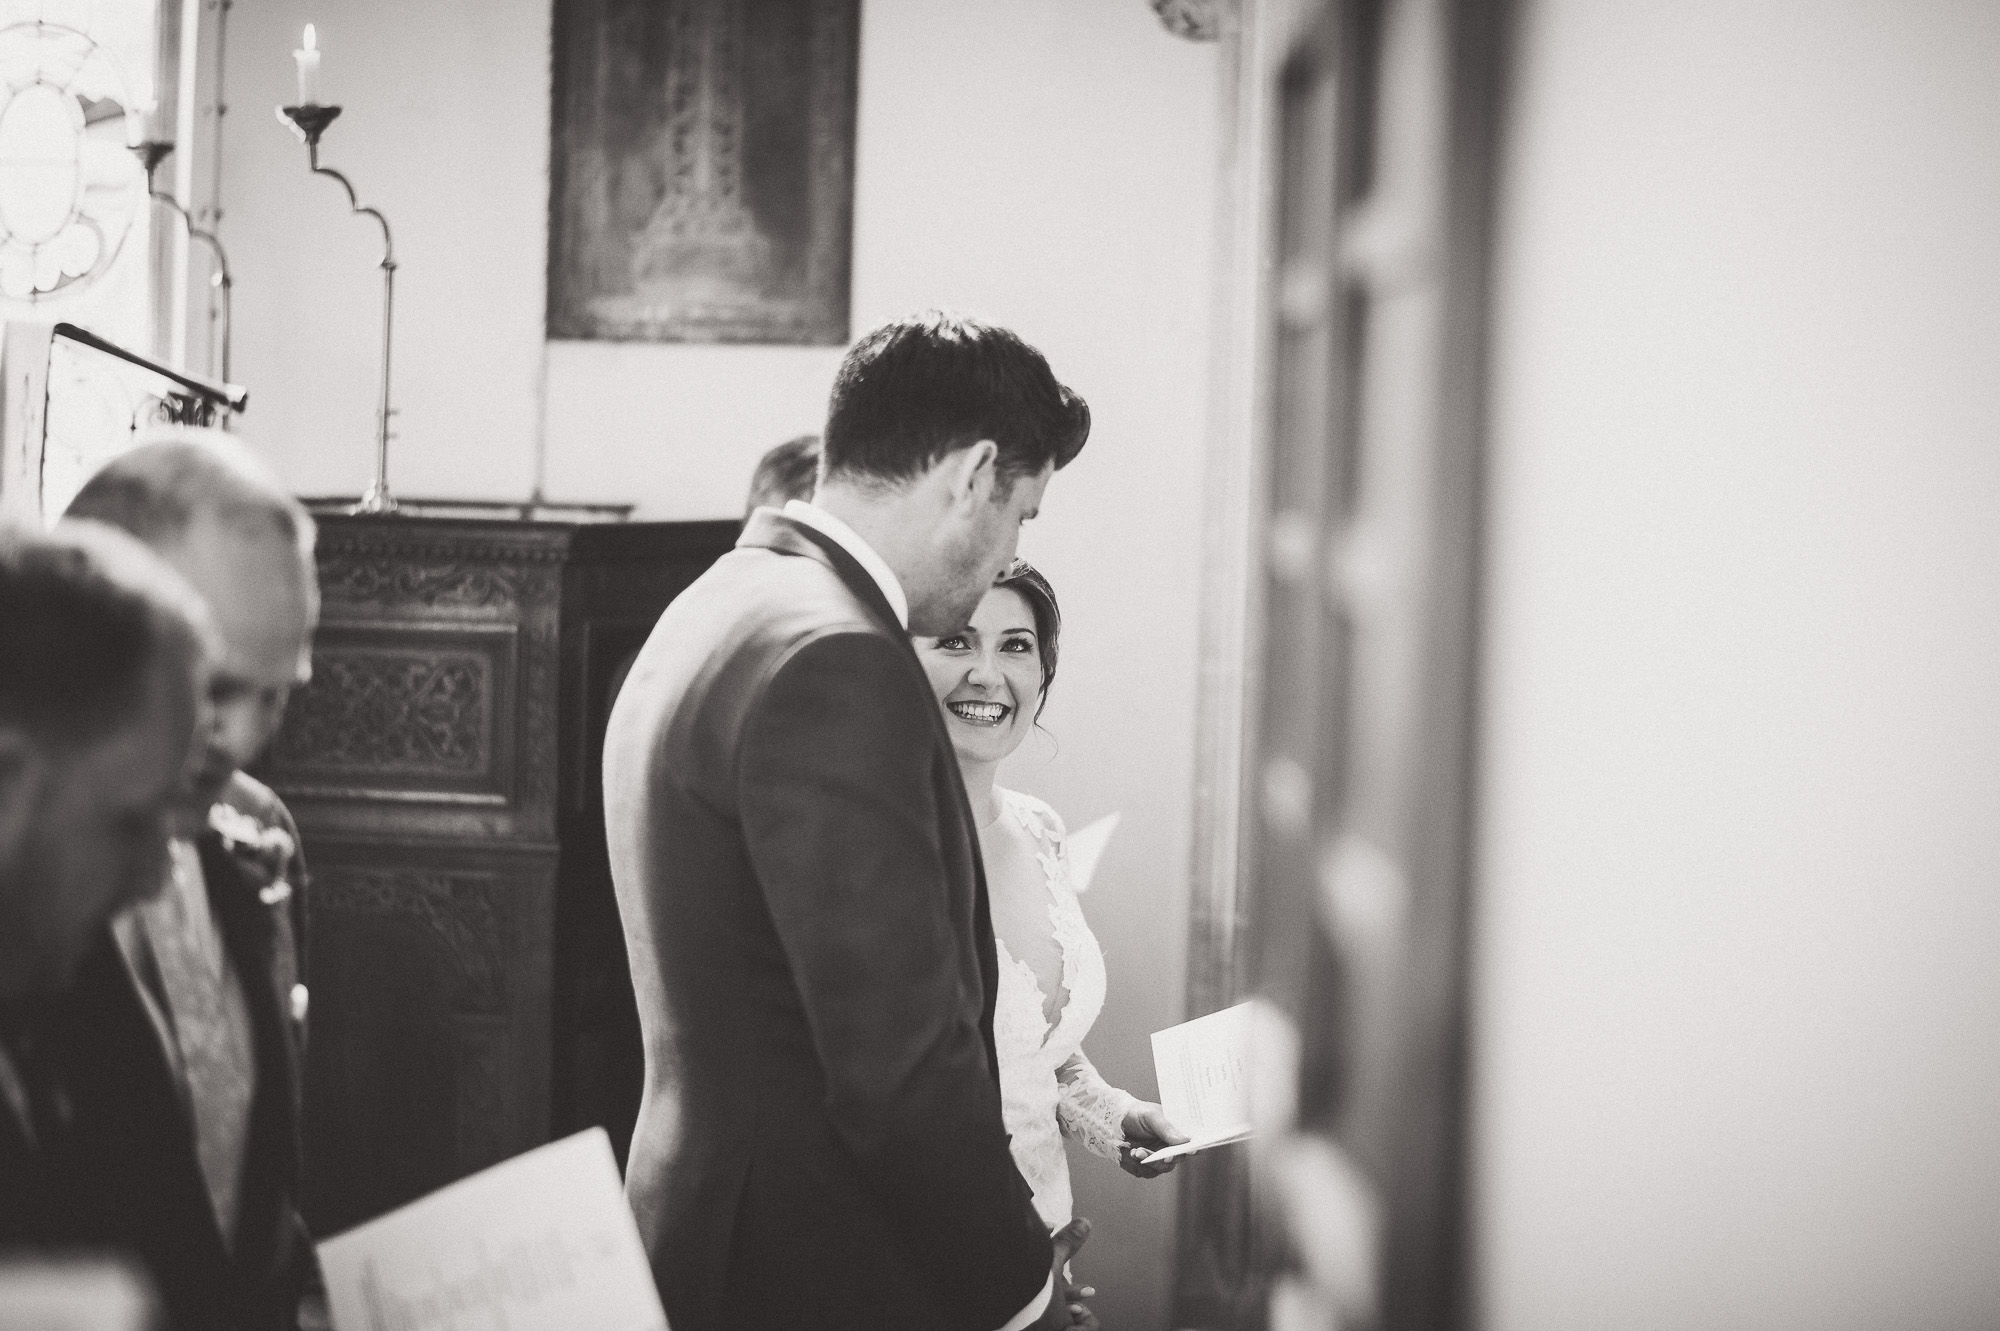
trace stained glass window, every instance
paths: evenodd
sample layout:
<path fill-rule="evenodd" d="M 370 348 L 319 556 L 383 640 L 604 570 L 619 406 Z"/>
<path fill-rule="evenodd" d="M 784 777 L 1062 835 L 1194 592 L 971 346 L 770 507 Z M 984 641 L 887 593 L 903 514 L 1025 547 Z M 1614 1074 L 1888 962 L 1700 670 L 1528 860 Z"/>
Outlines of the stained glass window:
<path fill-rule="evenodd" d="M 0 316 L 8 321 L 71 322 L 142 354 L 153 351 L 153 297 L 166 286 L 156 275 L 144 170 L 127 144 L 137 137 L 142 108 L 175 98 L 176 89 L 155 90 L 157 0 L 0 0 Z M 131 444 L 135 432 L 153 421 L 165 380 L 59 338 L 50 353 L 46 441 L 41 461 L 42 508 L 52 518 L 95 468 Z"/>
<path fill-rule="evenodd" d="M 23 305 L 50 306 L 47 315 L 90 325 L 101 334 L 127 345 L 142 344 L 149 326 L 150 298 L 144 173 L 126 143 L 139 108 L 154 102 L 155 0 L 0 0 L 0 299 L 9 318 L 20 317 Z"/>

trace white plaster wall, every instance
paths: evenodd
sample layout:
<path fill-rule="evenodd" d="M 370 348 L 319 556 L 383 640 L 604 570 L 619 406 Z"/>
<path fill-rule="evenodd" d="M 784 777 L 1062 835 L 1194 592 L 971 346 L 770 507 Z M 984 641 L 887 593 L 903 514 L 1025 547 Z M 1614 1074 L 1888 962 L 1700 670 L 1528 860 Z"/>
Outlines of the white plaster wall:
<path fill-rule="evenodd" d="M 1475 1025 L 1477 1210 L 1484 1323 L 1490 1330 L 1989 1328 L 2000 1323 L 2000 576 L 2000 10 L 1977 0 L 1688 0 L 1675 4 L 1533 0 L 1522 5 L 1500 229 Z"/>
<path fill-rule="evenodd" d="M 394 372 L 398 416 L 391 485 L 401 494 L 519 499 L 530 489 L 539 415 L 547 201 L 549 5 L 521 0 L 271 0 L 233 6 L 229 18 L 221 230 L 236 277 L 234 374 L 253 394 L 240 432 L 263 445 L 302 494 L 359 494 L 372 471 L 380 315 L 380 234 L 370 219 L 351 216 L 338 183 L 306 174 L 305 150 L 273 113 L 295 99 L 292 52 L 307 20 L 318 25 L 326 99 L 346 108 L 323 142 L 323 162 L 344 171 L 392 223 L 398 261 Z"/>
<path fill-rule="evenodd" d="M 1146 1096 L 1154 1093 L 1146 1033 L 1182 1018 L 1200 501 L 1218 104 L 1216 49 L 1171 38 L 1141 0 L 867 0 L 863 13 L 853 296 L 855 331 L 924 305 L 949 304 L 1016 327 L 1092 402 L 1096 433 L 1080 460 L 1057 480 L 1023 547 L 1053 578 L 1068 616 L 1061 677 L 1044 721 L 1057 742 L 1033 739 L 1009 779 L 1052 800 L 1075 826 L 1116 808 L 1126 816 L 1086 906 L 1108 953 L 1112 994 L 1089 1050 L 1110 1077 Z M 818 428 L 840 348 L 686 347 L 543 341 L 548 135 L 549 0 L 267 0 L 232 10 L 223 228 L 238 274 L 236 374 L 254 393 L 244 425 L 303 493 L 358 493 L 371 467 L 377 253 L 371 224 L 348 216 L 337 185 L 306 177 L 302 150 L 271 114 L 293 92 L 290 53 L 306 20 L 320 24 L 327 97 L 347 105 L 324 152 L 392 219 L 399 253 L 397 399 L 403 408 L 391 479 L 401 494 L 520 498 L 533 485 L 538 438 L 545 438 L 550 498 L 636 502 L 645 518 L 709 518 L 737 513 L 753 462 L 773 442 Z M 1107 1327 L 1165 1328 L 1173 1180 L 1142 1185 L 1095 1158 L 1078 1158 L 1078 1209 L 1099 1224 L 1078 1268 L 1096 1286 Z"/>

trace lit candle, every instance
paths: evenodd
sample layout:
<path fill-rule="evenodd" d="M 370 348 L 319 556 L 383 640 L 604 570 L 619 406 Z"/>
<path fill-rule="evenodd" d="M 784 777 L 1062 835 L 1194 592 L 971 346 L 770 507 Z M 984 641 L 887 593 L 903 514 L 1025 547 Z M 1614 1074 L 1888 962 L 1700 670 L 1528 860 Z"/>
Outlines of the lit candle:
<path fill-rule="evenodd" d="M 316 44 L 316 33 L 314 25 L 308 24 L 304 27 L 302 48 L 293 52 L 297 67 L 297 84 L 298 106 L 319 106 L 320 84 L 319 80 L 321 56 Z"/>
<path fill-rule="evenodd" d="M 126 119 L 128 146 L 136 147 L 143 143 L 156 140 L 156 123 L 157 101 L 148 99 L 127 110 Z"/>

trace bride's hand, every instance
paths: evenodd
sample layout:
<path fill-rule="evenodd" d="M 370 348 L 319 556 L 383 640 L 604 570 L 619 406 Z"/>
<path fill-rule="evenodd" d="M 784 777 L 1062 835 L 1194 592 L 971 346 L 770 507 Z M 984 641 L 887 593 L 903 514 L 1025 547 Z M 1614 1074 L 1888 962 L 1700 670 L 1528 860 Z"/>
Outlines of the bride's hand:
<path fill-rule="evenodd" d="M 1169 1122 L 1159 1104 L 1140 1102 L 1127 1111 L 1122 1124 L 1126 1141 L 1120 1152 L 1120 1167 L 1139 1178 L 1153 1178 L 1173 1170 L 1179 1159 L 1159 1165 L 1149 1165 L 1146 1158 L 1152 1152 L 1190 1140 Z"/>
<path fill-rule="evenodd" d="M 1085 1301 L 1095 1296 L 1095 1288 L 1088 1286 L 1079 1286 L 1071 1277 L 1067 1261 L 1058 1276 L 1060 1299 L 1071 1317 L 1066 1331 L 1101 1331 L 1099 1320 Z"/>
<path fill-rule="evenodd" d="M 1095 1295 L 1095 1290 L 1089 1286 L 1079 1287 L 1066 1281 L 1061 1297 L 1071 1319 L 1068 1325 L 1068 1331 L 1100 1331 L 1100 1324 L 1097 1317 L 1084 1300 Z"/>

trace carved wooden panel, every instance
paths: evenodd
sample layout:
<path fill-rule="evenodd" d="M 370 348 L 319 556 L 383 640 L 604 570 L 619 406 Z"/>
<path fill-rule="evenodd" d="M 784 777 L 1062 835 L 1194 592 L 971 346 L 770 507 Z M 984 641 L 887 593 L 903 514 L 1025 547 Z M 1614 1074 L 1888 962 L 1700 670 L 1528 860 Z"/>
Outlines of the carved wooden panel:
<path fill-rule="evenodd" d="M 453 1011 L 476 1014 L 504 1013 L 507 1008 L 507 987 L 498 881 L 494 873 L 339 868 L 326 875 L 313 894 L 316 918 L 355 914 L 412 923 L 441 944 L 455 981 L 449 992 Z"/>
<path fill-rule="evenodd" d="M 322 630 L 315 644 L 313 677 L 290 701 L 284 726 L 264 762 L 268 774 L 299 795 L 316 799 L 389 800 L 505 804 L 512 793 L 518 634 L 513 628 L 407 628 L 355 627 L 335 621 Z"/>
<path fill-rule="evenodd" d="M 553 610 L 572 529 L 554 524 L 497 522 L 480 520 L 400 518 L 391 523 L 322 515 L 318 554 L 323 599 L 328 617 L 401 617 L 510 622 L 541 606 Z"/>
<path fill-rule="evenodd" d="M 507 558 L 510 552 L 468 545 L 451 552 L 452 559 L 413 561 L 403 542 L 388 550 L 338 542 L 321 547 L 327 562 L 322 574 L 322 596 L 332 606 L 509 609 L 521 604 L 522 571 L 491 561 Z"/>
<path fill-rule="evenodd" d="M 547 1139 L 553 1107 L 562 1131 L 597 1123 L 627 1134 L 637 1098 L 637 1030 L 609 876 L 596 771 L 611 687 L 595 642 L 639 643 L 667 603 L 734 541 L 736 523 L 572 525 L 323 514 L 317 551 L 325 603 L 311 684 L 297 692 L 263 770 L 297 816 L 315 876 L 308 896 L 312 1025 L 307 1072 L 307 1216 L 319 1234 L 356 1222 Z"/>
<path fill-rule="evenodd" d="M 492 768 L 493 662 L 481 653 L 359 648 L 322 651 L 313 682 L 297 700 L 298 723 L 279 757 L 296 759 L 302 767 L 333 773 L 362 773 L 451 779 L 481 774 Z"/>
<path fill-rule="evenodd" d="M 521 837 L 547 845 L 555 836 L 561 578 L 572 529 L 546 524 L 410 519 L 381 522 L 335 516 L 323 518 L 318 553 L 324 620 L 315 644 L 314 678 L 296 695 L 262 772 L 293 801 L 295 814 L 314 827 L 347 835 Z"/>
<path fill-rule="evenodd" d="M 310 910 L 312 1015 L 307 1136 L 309 1218 L 319 1233 L 354 1223 L 546 1139 L 549 1035 L 549 952 L 554 910 L 554 856 L 546 852 L 482 852 L 447 846 L 369 846 L 327 841 L 317 844 Z"/>

